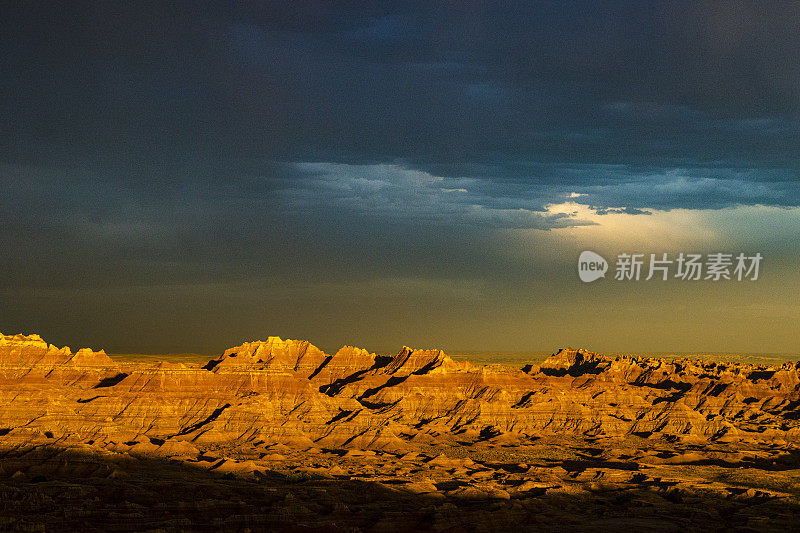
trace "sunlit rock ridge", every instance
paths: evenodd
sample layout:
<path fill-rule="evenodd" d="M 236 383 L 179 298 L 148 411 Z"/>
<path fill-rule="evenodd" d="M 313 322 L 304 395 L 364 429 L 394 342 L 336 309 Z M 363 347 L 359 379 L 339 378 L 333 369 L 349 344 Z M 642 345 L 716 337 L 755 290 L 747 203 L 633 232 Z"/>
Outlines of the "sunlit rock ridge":
<path fill-rule="evenodd" d="M 144 363 L 87 349 L 56 348 L 36 335 L 0 336 L 0 529 L 31 531 L 119 530 L 308 531 L 530 531 L 699 530 L 756 530 L 795 531 L 800 505 L 800 363 L 775 366 L 637 357 L 610 357 L 580 349 L 561 349 L 542 362 L 518 369 L 456 361 L 441 350 L 404 347 L 390 357 L 348 345 L 329 355 L 307 341 L 273 337 L 232 347 L 210 361 Z"/>
<path fill-rule="evenodd" d="M 800 365 L 796 362 L 775 366 L 631 357 L 607 357 L 584 350 L 562 349 L 538 365 L 528 365 L 520 370 L 455 361 L 440 350 L 420 350 L 404 347 L 392 358 L 347 345 L 331 356 L 309 342 L 272 337 L 234 347 L 204 365 L 123 363 L 112 360 L 103 351 L 59 349 L 35 335 L 4 335 L 0 337 L 0 429 L 4 443 L 21 442 L 47 435 L 47 439 L 86 443 L 117 451 L 138 450 L 167 453 L 178 442 L 197 447 L 235 444 L 262 445 L 280 444 L 298 449 L 345 448 L 401 452 L 432 443 L 509 445 L 531 443 L 545 435 L 660 438 L 689 443 L 737 441 L 744 442 L 795 443 L 800 435 Z"/>

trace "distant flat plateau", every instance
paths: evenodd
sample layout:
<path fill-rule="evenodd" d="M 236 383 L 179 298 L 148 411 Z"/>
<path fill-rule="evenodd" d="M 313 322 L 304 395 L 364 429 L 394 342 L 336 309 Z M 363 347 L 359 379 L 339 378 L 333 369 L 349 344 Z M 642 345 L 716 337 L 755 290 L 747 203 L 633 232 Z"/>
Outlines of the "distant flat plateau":
<path fill-rule="evenodd" d="M 608 357 L 625 356 L 661 358 L 667 360 L 672 360 L 685 358 L 713 362 L 727 362 L 776 365 L 789 361 L 800 361 L 800 353 L 755 353 L 733 352 L 599 352 Z M 478 365 L 498 364 L 510 368 L 519 368 L 529 363 L 539 364 L 555 351 L 499 351 L 477 350 L 445 350 L 453 359 L 461 361 L 466 360 Z M 157 354 L 127 353 L 110 353 L 110 358 L 124 362 L 133 362 L 152 363 L 160 361 L 189 364 L 204 364 L 220 354 L 177 353 Z M 397 352 L 379 351 L 380 355 L 392 356 Z"/>

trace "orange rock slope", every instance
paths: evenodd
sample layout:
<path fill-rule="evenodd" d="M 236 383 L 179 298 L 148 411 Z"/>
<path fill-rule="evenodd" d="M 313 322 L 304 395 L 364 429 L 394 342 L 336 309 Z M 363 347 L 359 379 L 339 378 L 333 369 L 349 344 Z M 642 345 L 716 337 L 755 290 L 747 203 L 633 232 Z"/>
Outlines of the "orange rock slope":
<path fill-rule="evenodd" d="M 232 348 L 203 366 L 167 363 L 151 364 L 116 363 L 102 351 L 58 349 L 35 335 L 0 336 L 0 440 L 17 443 L 43 434 L 55 440 L 86 442 L 109 449 L 178 449 L 229 444 L 284 445 L 297 449 L 346 448 L 403 452 L 427 444 L 526 444 L 548 435 L 569 435 L 588 438 L 633 436 L 691 443 L 738 441 L 758 443 L 794 444 L 800 435 L 800 363 L 788 363 L 774 367 L 739 364 L 623 357 L 609 358 L 582 350 L 562 349 L 542 363 L 517 370 L 455 361 L 439 350 L 416 350 L 406 347 L 393 357 L 383 357 L 349 345 L 330 356 L 307 341 L 281 340 L 278 336 Z"/>
<path fill-rule="evenodd" d="M 291 531 L 486 531 L 743 530 L 796 531 L 800 505 L 800 383 L 798 362 L 776 366 L 603 356 L 582 350 L 563 349 L 538 365 L 515 369 L 458 362 L 440 351 L 403 348 L 392 358 L 347 346 L 330 356 L 307 342 L 270 338 L 232 348 L 205 364 L 143 363 L 110 359 L 103 351 L 58 349 L 36 336 L 0 336 L 0 529 L 31 531 L 120 530 Z"/>

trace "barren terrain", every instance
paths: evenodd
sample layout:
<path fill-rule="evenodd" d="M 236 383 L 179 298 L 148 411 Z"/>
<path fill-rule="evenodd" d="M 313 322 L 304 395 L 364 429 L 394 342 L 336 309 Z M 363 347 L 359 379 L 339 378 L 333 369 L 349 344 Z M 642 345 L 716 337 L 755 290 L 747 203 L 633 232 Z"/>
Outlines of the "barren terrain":
<path fill-rule="evenodd" d="M 0 336 L 0 528 L 36 531 L 85 530 L 320 530 L 381 531 L 612 530 L 616 529 L 784 531 L 796 529 L 800 507 L 800 364 L 764 365 L 693 360 L 603 356 L 582 350 L 562 349 L 539 364 L 519 369 L 457 361 L 439 351 L 404 348 L 391 358 L 349 346 L 328 355 L 306 341 L 270 339 L 241 345 L 204 364 L 113 360 L 102 351 L 58 349 L 34 335 Z"/>

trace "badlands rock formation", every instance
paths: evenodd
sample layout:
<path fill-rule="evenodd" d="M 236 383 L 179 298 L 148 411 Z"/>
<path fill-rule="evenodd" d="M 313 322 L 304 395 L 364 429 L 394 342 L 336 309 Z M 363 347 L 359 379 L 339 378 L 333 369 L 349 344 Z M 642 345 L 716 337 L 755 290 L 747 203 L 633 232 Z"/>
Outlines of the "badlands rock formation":
<path fill-rule="evenodd" d="M 126 522 L 140 528 L 281 529 L 291 524 L 312 528 L 391 529 L 483 529 L 560 527 L 565 519 L 582 528 L 659 524 L 682 529 L 692 525 L 756 527 L 791 528 L 798 505 L 798 443 L 800 435 L 800 363 L 769 367 L 749 364 L 604 356 L 582 350 L 562 349 L 539 364 L 516 369 L 457 362 L 439 350 L 402 349 L 392 358 L 347 346 L 330 356 L 308 342 L 273 338 L 228 349 L 220 357 L 201 364 L 146 364 L 112 360 L 102 351 L 58 349 L 36 335 L 0 336 L 0 492 L 0 527 L 46 529 L 95 527 L 116 529 Z M 178 495 L 191 486 L 205 486 L 210 503 Z M 152 483 L 172 485 L 175 491 L 153 493 Z M 102 510 L 111 507 L 121 514 L 116 521 Z M 92 498 L 75 500 L 73 493 Z"/>

